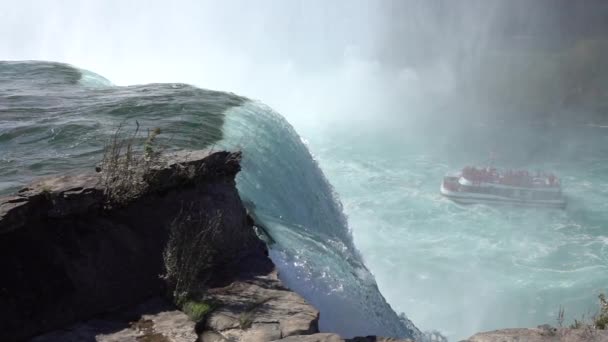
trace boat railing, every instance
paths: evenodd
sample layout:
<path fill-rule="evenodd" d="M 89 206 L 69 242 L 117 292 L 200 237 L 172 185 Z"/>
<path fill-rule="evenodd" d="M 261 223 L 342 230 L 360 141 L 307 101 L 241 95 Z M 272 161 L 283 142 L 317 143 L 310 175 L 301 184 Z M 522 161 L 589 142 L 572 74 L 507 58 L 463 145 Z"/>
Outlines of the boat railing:
<path fill-rule="evenodd" d="M 494 184 L 517 187 L 534 188 L 560 188 L 560 182 L 558 178 L 552 174 L 541 174 L 538 172 L 536 176 L 531 175 L 528 171 L 522 170 L 515 171 L 509 170 L 501 173 L 494 168 L 480 169 L 472 167 L 465 167 L 462 171 L 462 177 L 474 184 L 479 185 L 483 183 Z"/>

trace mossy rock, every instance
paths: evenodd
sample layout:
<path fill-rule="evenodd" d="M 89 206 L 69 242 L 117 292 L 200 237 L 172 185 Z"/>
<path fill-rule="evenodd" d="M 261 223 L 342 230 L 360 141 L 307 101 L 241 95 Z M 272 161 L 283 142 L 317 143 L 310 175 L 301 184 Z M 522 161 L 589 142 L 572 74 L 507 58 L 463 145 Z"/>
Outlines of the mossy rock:
<path fill-rule="evenodd" d="M 182 307 L 182 311 L 187 315 L 194 321 L 196 322 L 200 321 L 205 318 L 206 315 L 213 311 L 214 307 L 211 303 L 194 301 L 186 301 Z"/>

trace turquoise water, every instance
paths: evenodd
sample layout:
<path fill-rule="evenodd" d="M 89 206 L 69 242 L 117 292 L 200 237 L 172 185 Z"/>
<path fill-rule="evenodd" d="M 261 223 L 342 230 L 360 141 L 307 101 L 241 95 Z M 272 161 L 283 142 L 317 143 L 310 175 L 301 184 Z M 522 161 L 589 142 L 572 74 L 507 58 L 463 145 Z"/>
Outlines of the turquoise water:
<path fill-rule="evenodd" d="M 356 246 L 360 249 L 366 264 L 374 275 L 381 291 L 396 311 L 404 311 L 422 329 L 437 328 L 453 340 L 465 338 L 476 332 L 508 327 L 525 327 L 548 323 L 557 325 L 556 316 L 560 305 L 565 308 L 566 322 L 597 311 L 597 294 L 608 289 L 608 177 L 607 130 L 601 127 L 518 124 L 503 124 L 470 127 L 466 132 L 440 127 L 435 130 L 395 127 L 383 129 L 377 127 L 337 129 L 331 134 L 309 138 L 311 148 L 329 179 L 336 188 L 344 205 Z M 459 206 L 441 197 L 438 192 L 441 177 L 446 172 L 467 165 L 485 163 L 490 150 L 495 152 L 501 166 L 551 169 L 562 177 L 564 190 L 569 202 L 567 210 L 512 208 L 481 205 Z"/>

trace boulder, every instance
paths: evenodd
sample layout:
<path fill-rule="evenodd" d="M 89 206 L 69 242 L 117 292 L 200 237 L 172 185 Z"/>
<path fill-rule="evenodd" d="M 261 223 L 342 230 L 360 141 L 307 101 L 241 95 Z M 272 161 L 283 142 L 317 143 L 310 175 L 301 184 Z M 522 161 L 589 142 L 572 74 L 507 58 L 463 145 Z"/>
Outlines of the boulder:
<path fill-rule="evenodd" d="M 304 335 L 318 332 L 319 312 L 300 296 L 284 287 L 278 278 L 273 265 L 269 264 L 266 269 L 272 271 L 266 274 L 250 275 L 231 282 L 227 285 L 210 288 L 206 295 L 206 300 L 212 302 L 216 308 L 205 318 L 203 330 L 214 334 L 202 335 L 201 341 L 213 340 L 220 336 L 226 340 L 247 341 L 271 341 L 294 335 Z M 255 261 L 250 257 L 246 262 L 241 264 L 239 268 L 252 270 L 247 264 L 264 264 L 264 260 Z M 235 270 L 235 274 L 243 274 Z"/>

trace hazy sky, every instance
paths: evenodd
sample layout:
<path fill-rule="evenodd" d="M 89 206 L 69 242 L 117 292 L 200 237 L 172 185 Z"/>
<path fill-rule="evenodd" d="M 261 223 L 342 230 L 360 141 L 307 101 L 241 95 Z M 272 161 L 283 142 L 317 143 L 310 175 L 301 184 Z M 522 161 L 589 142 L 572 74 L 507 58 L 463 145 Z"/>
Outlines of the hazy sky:
<path fill-rule="evenodd" d="M 121 85 L 154 82 L 186 82 L 209 88 L 231 91 L 262 100 L 290 117 L 302 118 L 312 115 L 353 115 L 383 106 L 387 109 L 404 106 L 404 101 L 411 108 L 441 93 L 454 92 L 455 79 L 469 78 L 475 82 L 482 56 L 495 49 L 550 48 L 568 43 L 572 37 L 583 35 L 593 36 L 606 31 L 602 19 L 608 8 L 602 1 L 590 0 L 582 2 L 560 0 L 514 1 L 482 0 L 451 1 L 443 0 L 273 0 L 240 1 L 180 0 L 176 1 L 64 0 L 3 1 L 0 5 L 0 59 L 20 60 L 29 59 L 61 61 L 94 71 Z M 499 69 L 506 65 L 500 60 Z"/>

